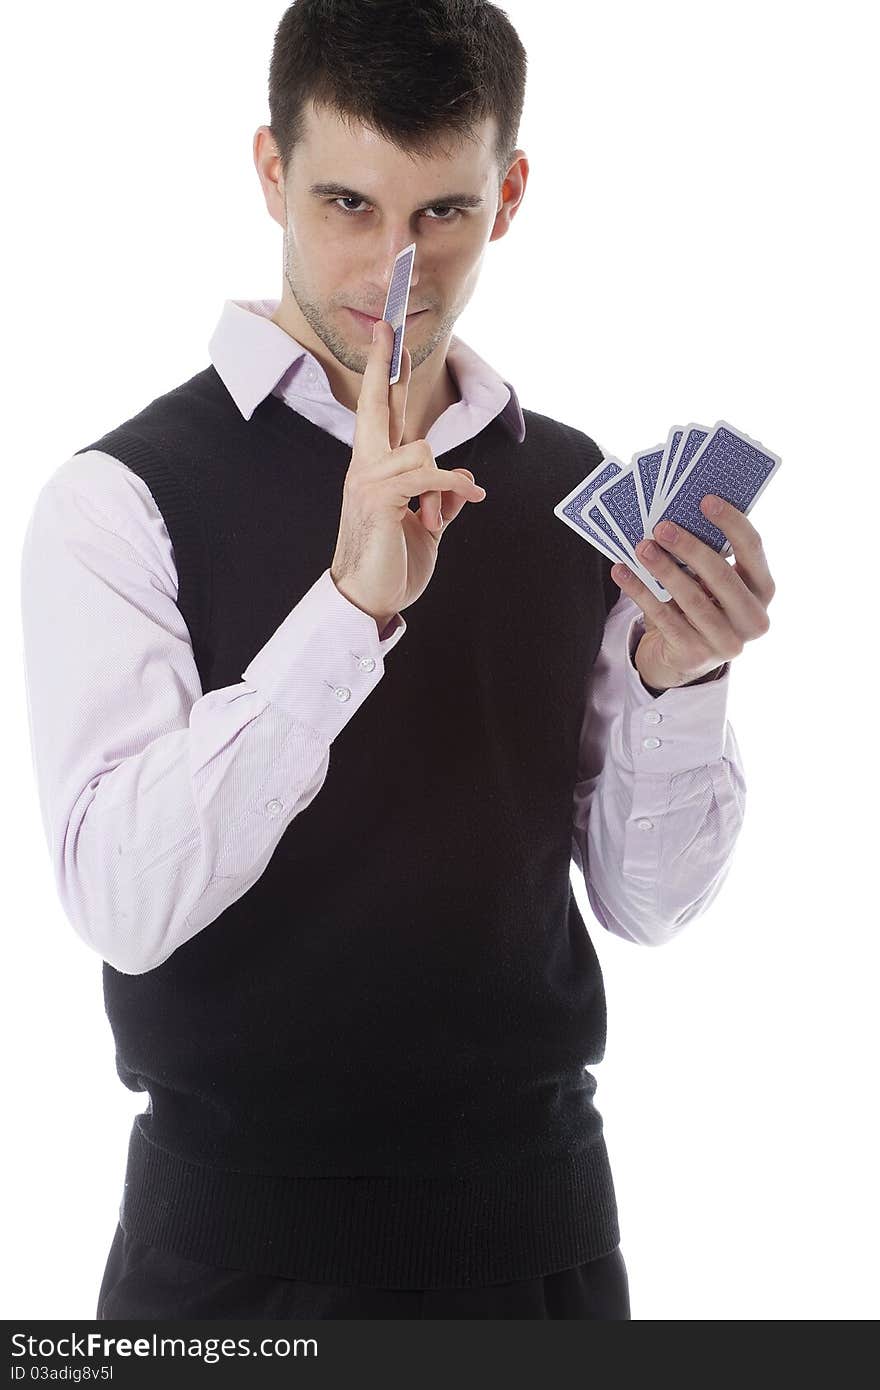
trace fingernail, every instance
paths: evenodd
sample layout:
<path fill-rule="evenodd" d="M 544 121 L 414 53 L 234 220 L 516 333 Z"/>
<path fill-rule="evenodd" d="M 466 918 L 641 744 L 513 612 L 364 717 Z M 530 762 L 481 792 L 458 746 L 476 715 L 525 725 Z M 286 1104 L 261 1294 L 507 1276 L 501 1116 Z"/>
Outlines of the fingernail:
<path fill-rule="evenodd" d="M 723 501 L 715 497 L 710 497 L 706 503 L 706 507 L 709 513 L 716 516 L 720 514 L 723 509 Z"/>
<path fill-rule="evenodd" d="M 379 320 L 375 320 L 372 331 L 372 340 L 375 344 Z"/>

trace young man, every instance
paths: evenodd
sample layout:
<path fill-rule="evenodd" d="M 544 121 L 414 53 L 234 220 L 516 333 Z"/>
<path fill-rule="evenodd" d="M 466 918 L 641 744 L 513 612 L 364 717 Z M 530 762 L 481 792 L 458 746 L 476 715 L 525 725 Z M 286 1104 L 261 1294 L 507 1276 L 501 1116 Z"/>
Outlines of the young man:
<path fill-rule="evenodd" d="M 623 594 L 602 557 L 555 520 L 551 509 L 603 456 L 588 434 L 531 410 L 452 328 L 474 291 L 486 246 L 508 233 L 527 187 L 528 161 L 515 142 L 523 101 L 526 55 L 505 14 L 490 4 L 296 0 L 277 31 L 270 73 L 270 124 L 257 130 L 253 154 L 269 213 L 285 230 L 281 300 L 228 302 L 210 343 L 211 365 L 69 459 L 41 491 L 26 540 L 22 586 L 31 728 L 44 817 L 65 909 L 80 936 L 103 957 L 105 999 L 123 1083 L 150 1096 L 132 1129 L 123 1200 L 98 1302 L 97 1317 L 631 1317 L 616 1202 L 590 1066 L 605 1053 L 605 1002 L 599 963 L 570 886 L 574 855 L 599 925 L 634 943 L 661 944 L 702 911 L 725 876 L 742 818 L 744 780 L 727 708 L 726 652 L 708 645 L 684 679 L 667 679 L 652 642 L 635 664 L 652 596 L 634 580 Z M 416 241 L 402 379 L 388 389 L 389 330 L 372 337 L 396 253 Z M 65 682 L 57 682 L 58 641 L 64 640 Z M 692 580 L 676 578 L 685 612 Z"/>

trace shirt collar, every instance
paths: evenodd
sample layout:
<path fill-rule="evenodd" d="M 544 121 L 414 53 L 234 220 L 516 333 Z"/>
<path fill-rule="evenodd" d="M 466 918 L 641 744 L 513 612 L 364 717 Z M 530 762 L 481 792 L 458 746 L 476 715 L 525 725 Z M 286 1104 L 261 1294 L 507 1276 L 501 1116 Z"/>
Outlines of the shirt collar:
<path fill-rule="evenodd" d="M 295 407 L 306 396 L 311 407 L 318 402 L 354 418 L 354 413 L 333 398 L 326 373 L 317 358 L 270 318 L 280 305 L 278 299 L 244 300 L 227 299 L 208 346 L 212 362 L 244 419 L 248 420 L 265 397 L 273 391 Z M 447 352 L 447 362 L 462 399 L 447 409 L 441 419 L 454 412 L 475 417 L 471 425 L 472 434 L 497 416 L 519 444 L 525 439 L 525 422 L 515 389 L 458 336 L 452 335 Z"/>

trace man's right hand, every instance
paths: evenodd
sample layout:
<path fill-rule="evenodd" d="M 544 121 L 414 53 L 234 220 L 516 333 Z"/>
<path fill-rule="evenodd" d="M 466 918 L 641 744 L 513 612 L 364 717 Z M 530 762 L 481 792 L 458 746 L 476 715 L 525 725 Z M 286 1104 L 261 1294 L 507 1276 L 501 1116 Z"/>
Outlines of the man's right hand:
<path fill-rule="evenodd" d="M 433 574 L 441 536 L 468 501 L 482 501 L 486 494 L 467 469 L 438 469 L 431 446 L 423 439 L 401 446 L 411 365 L 410 353 L 403 347 L 400 378 L 391 388 L 388 383 L 394 330 L 386 320 L 378 320 L 360 391 L 352 456 L 344 484 L 339 532 L 330 576 L 344 597 L 375 618 L 381 630 L 394 614 L 407 608 L 422 595 Z M 422 499 L 416 513 L 407 504 L 414 495 Z"/>

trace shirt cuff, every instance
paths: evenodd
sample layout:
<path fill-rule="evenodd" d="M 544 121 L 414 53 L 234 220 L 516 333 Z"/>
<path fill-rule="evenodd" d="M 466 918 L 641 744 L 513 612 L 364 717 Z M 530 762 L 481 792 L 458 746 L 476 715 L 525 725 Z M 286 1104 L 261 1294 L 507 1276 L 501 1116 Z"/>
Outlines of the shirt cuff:
<path fill-rule="evenodd" d="M 406 621 L 396 613 L 380 639 L 375 619 L 348 600 L 335 585 L 328 568 L 304 595 L 242 672 L 242 678 L 256 686 L 270 701 L 329 745 L 360 707 L 384 675 L 384 658 L 406 631 Z"/>
<path fill-rule="evenodd" d="M 726 662 L 714 679 L 701 684 L 671 688 L 653 697 L 643 683 L 634 661 L 634 653 L 645 630 L 643 616 L 639 613 L 630 622 L 625 645 L 627 672 L 624 725 L 634 768 L 638 773 L 667 775 L 716 762 L 724 756 L 730 662 Z"/>

